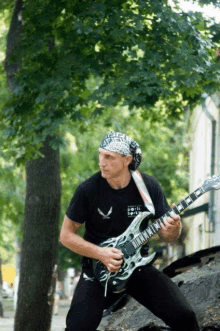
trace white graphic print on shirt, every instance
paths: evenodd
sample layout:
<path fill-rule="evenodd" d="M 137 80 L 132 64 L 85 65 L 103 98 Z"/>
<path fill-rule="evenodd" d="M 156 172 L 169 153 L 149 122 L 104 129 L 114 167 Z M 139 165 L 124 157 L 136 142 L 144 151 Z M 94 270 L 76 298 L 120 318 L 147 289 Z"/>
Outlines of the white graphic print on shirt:
<path fill-rule="evenodd" d="M 109 217 L 112 212 L 112 208 L 113 210 L 112 206 L 106 215 L 98 208 L 98 211 L 101 216 L 103 216 L 103 219 L 110 219 L 110 217 Z"/>
<path fill-rule="evenodd" d="M 137 205 L 139 206 L 128 206 L 127 209 L 127 216 L 130 217 L 134 217 L 136 216 L 142 211 L 141 206 L 142 205 Z"/>

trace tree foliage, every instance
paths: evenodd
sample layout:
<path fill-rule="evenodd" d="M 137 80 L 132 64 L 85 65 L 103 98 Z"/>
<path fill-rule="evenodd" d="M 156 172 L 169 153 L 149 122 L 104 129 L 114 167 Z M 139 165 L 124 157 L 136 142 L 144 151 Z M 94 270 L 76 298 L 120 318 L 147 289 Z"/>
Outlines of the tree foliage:
<path fill-rule="evenodd" d="M 22 227 L 24 216 L 24 208 L 25 186 L 25 176 L 23 167 L 18 167 L 14 162 L 13 158 L 9 157 L 9 155 L 2 150 L 0 152 L 0 188 L 1 186 L 0 197 L 1 204 L 0 213 L 0 256 L 2 259 L 2 263 L 8 263 L 13 258 L 16 249 L 15 244 L 15 234 L 17 239 L 21 241 L 22 235 Z M 0 123 L 0 142 L 1 146 L 3 145 L 4 137 L 3 133 L 5 129 L 4 125 Z"/>
<path fill-rule="evenodd" d="M 15 234 L 21 241 L 22 231 L 22 226 L 24 215 L 25 178 L 24 170 L 21 167 L 15 166 L 14 158 L 7 153 L 5 149 L 1 148 L 0 153 L 0 188 L 1 186 L 0 197 L 1 204 L 0 213 L 0 256 L 2 259 L 2 263 L 7 263 L 12 260 L 15 253 Z M 12 10 L 14 5 L 14 1 L 3 1 L 0 5 L 0 61 L 4 60 L 6 49 L 6 38 L 11 16 L 10 8 Z M 0 66 L 0 112 L 11 95 L 7 84 L 3 66 Z M 0 125 L 0 145 L 3 146 L 5 142 L 6 123 L 1 118 Z M 11 150 L 11 155 L 18 155 L 18 151 L 13 143 L 6 142 L 7 148 Z"/>
<path fill-rule="evenodd" d="M 19 160 L 36 155 L 46 136 L 56 133 L 60 124 L 67 118 L 72 120 L 83 119 L 86 113 L 94 117 L 105 111 L 106 107 L 114 107 L 119 104 L 128 106 L 131 111 L 137 108 L 142 110 L 142 117 L 160 120 L 166 117 L 178 118 L 187 102 L 192 106 L 204 91 L 212 93 L 218 84 L 217 76 L 218 66 L 214 57 L 215 46 L 210 38 L 208 23 L 200 13 L 191 13 L 175 12 L 166 1 L 156 0 L 145 1 L 141 0 L 86 1 L 30 0 L 25 2 L 21 17 L 22 29 L 17 53 L 22 59 L 22 68 L 16 76 L 16 87 L 10 101 L 4 111 L 4 117 L 8 124 L 7 134 L 9 139 L 16 137 L 20 152 Z M 63 142 L 59 137 L 53 140 L 54 149 Z M 96 85 L 90 86 L 89 81 L 94 81 Z M 15 61 L 16 54 L 9 61 Z"/>

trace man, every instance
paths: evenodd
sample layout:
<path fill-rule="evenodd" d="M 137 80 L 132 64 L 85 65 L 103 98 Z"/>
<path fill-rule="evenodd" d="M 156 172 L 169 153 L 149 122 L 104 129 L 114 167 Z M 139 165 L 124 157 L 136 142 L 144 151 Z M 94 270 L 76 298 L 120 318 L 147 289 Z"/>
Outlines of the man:
<path fill-rule="evenodd" d="M 123 253 L 115 247 L 100 247 L 99 244 L 109 238 L 116 237 L 124 232 L 137 214 L 147 209 L 136 184 L 131 174 L 131 170 L 136 170 L 141 161 L 141 151 L 138 144 L 126 135 L 118 132 L 111 132 L 102 140 L 99 150 L 99 161 L 100 171 L 79 185 L 71 201 L 62 226 L 60 238 L 62 244 L 71 250 L 83 256 L 82 265 L 82 273 L 73 297 L 70 309 L 67 316 L 67 331 L 95 331 L 100 323 L 107 300 L 119 295 L 108 291 L 105 299 L 104 288 L 94 276 L 91 260 L 95 259 L 101 261 L 110 272 L 117 272 L 123 262 Z M 127 284 L 126 292 L 164 321 L 174 331 L 199 331 L 198 326 L 194 312 L 178 288 L 168 277 L 151 265 L 147 265 L 136 269 L 131 276 Z M 141 175 L 153 203 L 155 211 L 154 219 L 158 219 L 170 209 L 165 198 L 162 190 L 155 178 L 145 174 Z M 161 239 L 166 242 L 173 242 L 179 237 L 181 230 L 180 216 L 174 215 L 165 219 L 158 233 Z M 85 221 L 85 230 L 84 239 L 78 236 L 77 231 Z"/>

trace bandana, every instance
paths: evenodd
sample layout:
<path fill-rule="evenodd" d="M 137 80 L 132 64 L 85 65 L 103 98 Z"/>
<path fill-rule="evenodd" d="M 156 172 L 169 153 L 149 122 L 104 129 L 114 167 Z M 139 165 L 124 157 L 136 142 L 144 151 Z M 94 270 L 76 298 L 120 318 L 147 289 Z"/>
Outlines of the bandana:
<path fill-rule="evenodd" d="M 132 161 L 129 165 L 129 169 L 134 170 L 136 170 L 141 162 L 141 151 L 140 147 L 137 142 L 136 142 L 126 135 L 119 132 L 113 132 L 111 131 L 104 137 L 99 147 L 113 152 L 116 152 L 122 155 L 130 155 L 134 156 Z"/>

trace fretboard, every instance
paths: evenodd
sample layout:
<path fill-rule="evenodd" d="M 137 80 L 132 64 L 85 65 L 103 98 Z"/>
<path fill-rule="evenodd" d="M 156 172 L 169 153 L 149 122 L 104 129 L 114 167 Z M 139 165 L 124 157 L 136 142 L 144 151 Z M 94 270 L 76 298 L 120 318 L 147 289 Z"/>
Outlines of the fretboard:
<path fill-rule="evenodd" d="M 183 211 L 196 200 L 202 195 L 206 192 L 201 188 L 203 187 L 200 187 L 197 189 L 180 202 L 173 208 L 172 208 L 166 213 L 152 224 L 149 226 L 136 237 L 132 240 L 131 241 L 131 242 L 135 249 L 136 249 L 141 246 L 160 230 L 162 224 L 165 225 L 163 220 L 168 217 L 173 217 L 171 216 L 175 214 L 179 214 Z"/>

